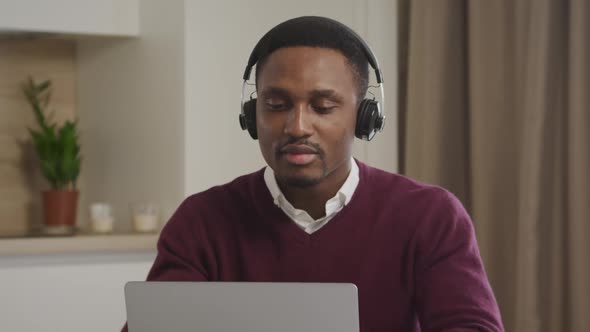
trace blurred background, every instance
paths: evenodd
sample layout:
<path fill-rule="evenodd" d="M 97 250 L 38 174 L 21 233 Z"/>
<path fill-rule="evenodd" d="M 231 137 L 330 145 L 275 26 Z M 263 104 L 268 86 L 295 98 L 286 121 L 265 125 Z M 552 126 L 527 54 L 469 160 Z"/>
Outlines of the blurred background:
<path fill-rule="evenodd" d="M 281 21 L 306 14 L 332 17 L 352 27 L 370 44 L 384 73 L 386 129 L 369 143 L 357 141 L 354 150 L 355 157 L 377 167 L 443 186 L 459 197 L 473 218 L 482 256 L 508 331 L 590 332 L 590 131 L 590 3 L 586 0 L 305 0 L 293 1 L 83 0 L 0 0 L 0 329 L 10 331 L 117 331 L 125 320 L 123 285 L 129 280 L 144 280 L 154 258 L 158 232 L 184 197 L 265 166 L 256 142 L 238 128 L 238 115 L 243 71 L 252 48 L 263 34 Z M 74 183 L 78 194 L 74 224 L 61 233 L 48 232 L 41 193 L 50 188 L 28 128 L 37 128 L 37 120 L 21 89 L 28 76 L 39 82 L 51 79 L 51 101 L 45 108 L 57 126 L 76 120 L 81 167 Z M 155 225 L 137 210 L 154 212 Z"/>

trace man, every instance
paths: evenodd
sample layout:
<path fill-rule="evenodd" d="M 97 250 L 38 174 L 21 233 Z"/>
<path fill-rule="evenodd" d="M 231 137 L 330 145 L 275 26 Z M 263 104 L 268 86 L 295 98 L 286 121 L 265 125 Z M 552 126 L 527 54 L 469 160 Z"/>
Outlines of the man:
<path fill-rule="evenodd" d="M 158 255 L 147 280 L 171 281 L 351 282 L 358 286 L 361 331 L 503 331 L 498 308 L 483 268 L 471 221 L 458 200 L 447 191 L 373 168 L 353 159 L 351 155 L 359 109 L 367 90 L 369 60 L 361 42 L 348 28 L 330 19 L 315 17 L 301 17 L 280 24 L 265 35 L 255 50 L 257 99 L 248 106 L 256 108 L 244 126 L 259 140 L 260 149 L 269 167 L 190 197 L 183 202 L 163 230 L 158 245 Z"/>

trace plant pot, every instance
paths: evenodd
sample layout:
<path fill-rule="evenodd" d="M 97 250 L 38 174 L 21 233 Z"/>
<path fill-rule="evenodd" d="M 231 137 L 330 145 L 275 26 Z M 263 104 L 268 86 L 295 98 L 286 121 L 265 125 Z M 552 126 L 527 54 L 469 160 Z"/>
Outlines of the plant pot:
<path fill-rule="evenodd" d="M 48 234 L 54 235 L 69 234 L 73 233 L 75 228 L 78 196 L 78 191 L 72 190 L 68 191 L 58 190 L 43 191 L 44 223 L 44 231 Z"/>

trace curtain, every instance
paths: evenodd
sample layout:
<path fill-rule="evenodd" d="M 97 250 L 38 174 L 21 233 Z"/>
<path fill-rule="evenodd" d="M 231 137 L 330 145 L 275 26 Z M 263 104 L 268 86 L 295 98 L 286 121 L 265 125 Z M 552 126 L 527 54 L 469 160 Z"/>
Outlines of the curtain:
<path fill-rule="evenodd" d="M 400 96 L 401 169 L 404 174 L 419 180 L 440 185 L 450 190 L 462 200 L 473 218 L 486 269 L 500 306 L 507 331 L 524 331 L 579 332 L 590 331 L 590 1 L 586 0 L 399 0 Z"/>

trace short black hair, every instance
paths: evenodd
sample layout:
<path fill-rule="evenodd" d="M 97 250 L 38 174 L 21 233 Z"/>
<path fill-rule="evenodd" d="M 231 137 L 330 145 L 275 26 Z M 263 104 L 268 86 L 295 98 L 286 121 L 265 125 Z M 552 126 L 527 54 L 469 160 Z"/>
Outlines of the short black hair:
<path fill-rule="evenodd" d="M 367 92 L 369 80 L 368 75 L 368 67 L 369 63 L 362 44 L 359 41 L 357 36 L 341 23 L 324 17 L 310 16 L 303 16 L 286 21 L 276 26 L 264 35 L 258 44 L 254 51 L 258 59 L 256 67 L 256 82 L 257 84 L 260 72 L 269 56 L 278 49 L 282 48 L 302 46 L 315 47 L 333 49 L 341 52 L 345 57 L 351 67 L 354 78 L 357 84 L 359 98 L 359 102 L 364 98 Z"/>

